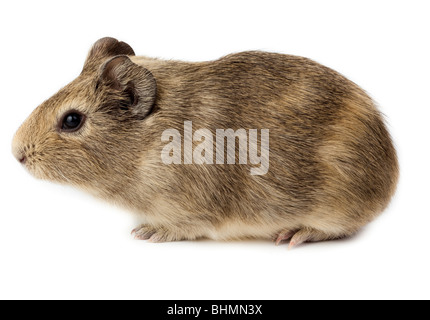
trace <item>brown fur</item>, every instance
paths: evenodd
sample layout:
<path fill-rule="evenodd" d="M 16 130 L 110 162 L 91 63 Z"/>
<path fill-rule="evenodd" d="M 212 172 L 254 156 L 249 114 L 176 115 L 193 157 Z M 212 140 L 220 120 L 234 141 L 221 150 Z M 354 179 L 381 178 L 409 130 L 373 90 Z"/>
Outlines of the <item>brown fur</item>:
<path fill-rule="evenodd" d="M 111 38 L 102 38 L 93 46 L 80 76 L 36 109 L 16 133 L 12 150 L 17 158 L 27 157 L 26 166 L 36 177 L 74 185 L 137 212 L 145 224 L 137 230 L 138 237 L 155 241 L 190 239 L 201 237 L 224 239 L 249 237 L 272 238 L 285 232 L 296 233 L 296 241 L 316 241 L 342 237 L 352 234 L 379 214 L 387 205 L 395 190 L 398 174 L 396 154 L 382 117 L 372 101 L 359 87 L 336 72 L 306 58 L 265 52 L 245 52 L 226 56 L 216 61 L 193 63 L 136 57 L 130 46 Z M 270 166 L 267 175 L 249 175 L 250 165 L 163 165 L 160 156 L 164 144 L 160 139 L 164 129 L 173 128 L 183 132 L 184 121 L 193 121 L 193 129 L 208 128 L 215 134 L 215 129 L 270 129 Z M 57 125 L 63 114 L 71 109 L 81 111 L 87 118 L 81 130 L 73 133 L 59 132 Z"/>

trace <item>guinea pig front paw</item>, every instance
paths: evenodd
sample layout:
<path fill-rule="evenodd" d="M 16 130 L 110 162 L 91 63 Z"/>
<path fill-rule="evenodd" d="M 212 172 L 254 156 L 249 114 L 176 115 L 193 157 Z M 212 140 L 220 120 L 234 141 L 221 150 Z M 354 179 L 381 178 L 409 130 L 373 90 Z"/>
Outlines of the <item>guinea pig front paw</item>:
<path fill-rule="evenodd" d="M 143 224 L 132 230 L 131 235 L 134 235 L 134 238 L 137 240 L 147 240 L 156 232 L 155 228 L 152 227 L 148 225 Z"/>
<path fill-rule="evenodd" d="M 144 224 L 132 230 L 131 234 L 134 235 L 135 240 L 149 240 L 149 241 L 154 243 L 161 242 L 173 241 L 175 240 L 166 229 L 162 228 L 156 228 L 152 226 Z"/>

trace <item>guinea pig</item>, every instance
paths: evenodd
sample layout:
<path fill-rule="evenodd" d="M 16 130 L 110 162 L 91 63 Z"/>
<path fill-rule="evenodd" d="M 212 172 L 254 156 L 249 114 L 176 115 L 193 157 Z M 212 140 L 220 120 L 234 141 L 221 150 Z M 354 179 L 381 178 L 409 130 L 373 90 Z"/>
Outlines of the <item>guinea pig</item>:
<path fill-rule="evenodd" d="M 398 163 L 395 149 L 381 114 L 370 97 L 358 86 L 338 73 L 307 58 L 282 54 L 254 51 L 231 54 L 214 61 L 204 62 L 182 62 L 137 56 L 129 45 L 112 38 L 102 38 L 93 45 L 78 77 L 36 108 L 15 134 L 12 145 L 13 154 L 31 174 L 38 178 L 73 185 L 136 213 L 142 225 L 132 231 L 136 238 L 158 242 L 207 238 L 218 240 L 251 238 L 272 239 L 278 243 L 289 240 L 289 248 L 304 242 L 336 239 L 352 235 L 382 212 L 394 194 L 398 178 Z"/>

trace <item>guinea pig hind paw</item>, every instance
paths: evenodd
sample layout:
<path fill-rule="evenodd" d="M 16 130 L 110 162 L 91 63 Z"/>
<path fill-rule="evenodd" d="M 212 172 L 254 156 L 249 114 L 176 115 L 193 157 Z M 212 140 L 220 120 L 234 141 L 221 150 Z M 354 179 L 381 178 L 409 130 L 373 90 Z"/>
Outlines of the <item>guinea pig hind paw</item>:
<path fill-rule="evenodd" d="M 290 241 L 288 249 L 291 249 L 305 242 L 312 242 L 323 241 L 335 238 L 337 237 L 331 236 L 321 231 L 315 229 L 309 228 L 305 228 L 296 232 L 292 237 Z"/>
<path fill-rule="evenodd" d="M 279 245 L 281 242 L 289 240 L 295 233 L 294 231 L 288 231 L 284 232 L 281 232 L 276 239 L 275 242 L 276 245 Z"/>

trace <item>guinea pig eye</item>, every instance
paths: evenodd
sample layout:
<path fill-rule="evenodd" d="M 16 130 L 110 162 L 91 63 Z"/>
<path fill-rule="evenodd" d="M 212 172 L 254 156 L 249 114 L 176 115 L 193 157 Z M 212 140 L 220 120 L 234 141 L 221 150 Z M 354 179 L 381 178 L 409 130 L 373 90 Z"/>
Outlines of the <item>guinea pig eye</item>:
<path fill-rule="evenodd" d="M 77 112 L 71 112 L 66 114 L 65 114 L 62 120 L 60 125 L 61 131 L 72 132 L 76 131 L 81 128 L 82 125 L 84 121 L 84 116 L 81 114 Z"/>

